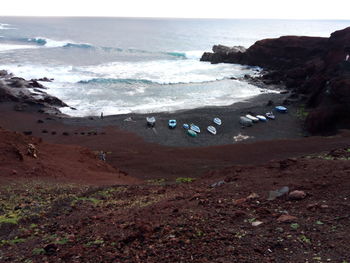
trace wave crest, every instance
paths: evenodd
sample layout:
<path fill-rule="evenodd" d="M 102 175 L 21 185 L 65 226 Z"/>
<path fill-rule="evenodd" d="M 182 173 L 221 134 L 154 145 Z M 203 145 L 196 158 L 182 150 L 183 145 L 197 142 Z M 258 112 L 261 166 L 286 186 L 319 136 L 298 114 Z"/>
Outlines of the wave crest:
<path fill-rule="evenodd" d="M 82 80 L 77 83 L 86 84 L 92 83 L 99 84 L 110 84 L 119 83 L 134 84 L 136 83 L 151 84 L 155 82 L 151 82 L 153 81 L 142 79 L 122 79 L 104 78 L 93 78 L 95 79 L 86 80 Z"/>
<path fill-rule="evenodd" d="M 42 37 L 38 37 L 36 38 L 29 38 L 25 40 L 28 42 L 35 43 L 39 45 L 52 48 L 59 47 L 69 47 L 88 48 L 92 48 L 93 46 L 87 43 L 76 43 L 72 41 L 68 40 L 64 40 L 60 41 Z"/>

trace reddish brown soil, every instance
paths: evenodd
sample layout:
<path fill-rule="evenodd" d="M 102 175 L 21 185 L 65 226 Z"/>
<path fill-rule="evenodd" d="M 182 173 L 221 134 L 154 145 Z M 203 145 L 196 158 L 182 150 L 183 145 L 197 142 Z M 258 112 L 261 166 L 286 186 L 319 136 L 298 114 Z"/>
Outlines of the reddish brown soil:
<path fill-rule="evenodd" d="M 137 182 L 137 180 L 114 168 L 105 162 L 98 160 L 96 155 L 87 149 L 79 146 L 69 145 L 61 145 L 45 143 L 40 139 L 29 136 L 25 136 L 21 134 L 7 131 L 0 128 L 0 180 L 4 183 L 8 181 L 12 182 L 18 180 L 18 178 L 33 179 L 45 179 L 63 182 L 80 183 L 96 185 L 125 184 L 129 184 Z M 37 152 L 37 158 L 28 153 L 30 144 L 34 145 Z"/>
<path fill-rule="evenodd" d="M 244 167 L 236 166 L 210 172 L 192 183 L 144 185 L 92 189 L 80 195 L 80 199 L 65 199 L 55 203 L 52 209 L 47 211 L 44 218 L 36 219 L 34 226 L 24 221 L 21 229 L 12 232 L 12 239 L 14 236 L 23 241 L 14 244 L 10 242 L 2 246 L 2 262 L 21 262 L 25 259 L 35 262 L 282 262 L 348 262 L 350 255 L 349 249 L 350 211 L 349 199 L 350 191 L 349 178 L 350 174 L 349 151 L 345 149 L 328 155 L 286 160 L 253 167 Z M 307 196 L 301 200 L 291 200 L 286 195 L 271 201 L 267 201 L 268 191 L 278 189 L 284 186 L 289 186 L 290 190 L 304 190 Z M 295 218 L 287 222 L 279 222 L 280 215 L 289 215 Z M 210 185 L 221 180 L 225 182 L 216 188 Z M 253 226 L 252 222 L 263 222 L 258 226 Z"/>

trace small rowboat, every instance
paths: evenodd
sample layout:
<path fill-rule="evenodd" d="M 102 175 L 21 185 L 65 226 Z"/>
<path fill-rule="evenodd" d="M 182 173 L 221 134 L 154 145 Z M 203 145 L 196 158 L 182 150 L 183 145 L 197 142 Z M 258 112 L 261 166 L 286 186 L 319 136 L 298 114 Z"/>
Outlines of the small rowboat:
<path fill-rule="evenodd" d="M 222 123 L 221 119 L 217 117 L 213 119 L 213 122 L 218 125 L 220 126 Z"/>
<path fill-rule="evenodd" d="M 253 125 L 253 121 L 250 119 L 246 117 L 242 116 L 240 117 L 240 121 L 239 121 L 241 125 L 248 127 L 252 126 Z"/>
<path fill-rule="evenodd" d="M 187 129 L 187 134 L 192 137 L 197 137 L 197 133 L 194 131 L 190 129 L 188 131 Z"/>
<path fill-rule="evenodd" d="M 286 113 L 287 112 L 287 108 L 283 106 L 276 106 L 275 109 L 276 111 L 282 113 Z"/>
<path fill-rule="evenodd" d="M 254 122 L 258 122 L 259 120 L 259 119 L 249 114 L 248 113 L 245 117 L 253 121 Z"/>
<path fill-rule="evenodd" d="M 208 132 L 214 135 L 216 135 L 217 131 L 215 127 L 213 126 L 208 126 L 207 128 Z"/>
<path fill-rule="evenodd" d="M 197 133 L 200 133 L 200 129 L 197 125 L 191 124 L 190 127 L 191 130 Z"/>
<path fill-rule="evenodd" d="M 265 114 L 268 119 L 274 120 L 275 119 L 275 115 L 271 112 L 268 112 Z"/>
<path fill-rule="evenodd" d="M 258 118 L 260 121 L 265 122 L 267 121 L 266 117 L 262 115 L 257 115 L 256 118 Z"/>
<path fill-rule="evenodd" d="M 169 120 L 168 123 L 168 125 L 170 129 L 174 129 L 175 128 L 177 124 L 176 120 Z"/>
<path fill-rule="evenodd" d="M 185 129 L 189 129 L 190 126 L 189 125 L 185 123 L 184 125 L 183 123 L 183 128 Z"/>
<path fill-rule="evenodd" d="M 146 118 L 147 124 L 149 127 L 154 127 L 155 125 L 156 120 L 155 117 L 151 116 L 153 117 L 148 117 Z"/>

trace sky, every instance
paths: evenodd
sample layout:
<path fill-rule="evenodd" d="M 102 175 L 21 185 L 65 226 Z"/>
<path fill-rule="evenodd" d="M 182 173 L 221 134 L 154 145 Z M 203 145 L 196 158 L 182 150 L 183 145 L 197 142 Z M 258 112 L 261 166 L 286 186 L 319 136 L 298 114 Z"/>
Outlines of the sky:
<path fill-rule="evenodd" d="M 329 19 L 350 20 L 350 0 L 7 0 L 1 2 L 0 12 L 0 16 L 101 16 L 124 17 L 166 17 L 189 18 L 253 18 L 276 19 Z"/>

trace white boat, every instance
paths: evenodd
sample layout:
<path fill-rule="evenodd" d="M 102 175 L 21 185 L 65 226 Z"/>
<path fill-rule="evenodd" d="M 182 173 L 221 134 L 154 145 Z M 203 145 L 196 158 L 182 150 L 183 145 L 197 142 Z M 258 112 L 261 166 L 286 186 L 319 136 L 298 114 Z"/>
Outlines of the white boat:
<path fill-rule="evenodd" d="M 200 129 L 197 125 L 191 124 L 190 127 L 191 130 L 197 133 L 200 133 Z"/>
<path fill-rule="evenodd" d="M 268 119 L 274 120 L 275 119 L 275 115 L 271 112 L 268 112 L 265 114 Z"/>
<path fill-rule="evenodd" d="M 248 113 L 245 117 L 253 121 L 254 122 L 258 122 L 259 120 L 259 119 L 249 114 Z"/>
<path fill-rule="evenodd" d="M 185 123 L 184 125 L 183 123 L 183 128 L 188 130 L 189 129 L 189 125 Z"/>
<path fill-rule="evenodd" d="M 214 123 L 220 126 L 222 123 L 221 119 L 217 117 L 216 116 L 213 120 Z"/>
<path fill-rule="evenodd" d="M 214 135 L 216 135 L 217 132 L 215 127 L 213 126 L 208 126 L 207 128 L 208 132 L 209 132 Z"/>
<path fill-rule="evenodd" d="M 147 125 L 150 127 L 154 127 L 155 125 L 156 120 L 155 117 L 151 116 L 153 117 L 146 117 Z"/>
<path fill-rule="evenodd" d="M 260 121 L 265 122 L 267 121 L 266 117 L 262 115 L 257 115 L 256 118 L 258 118 Z"/>

